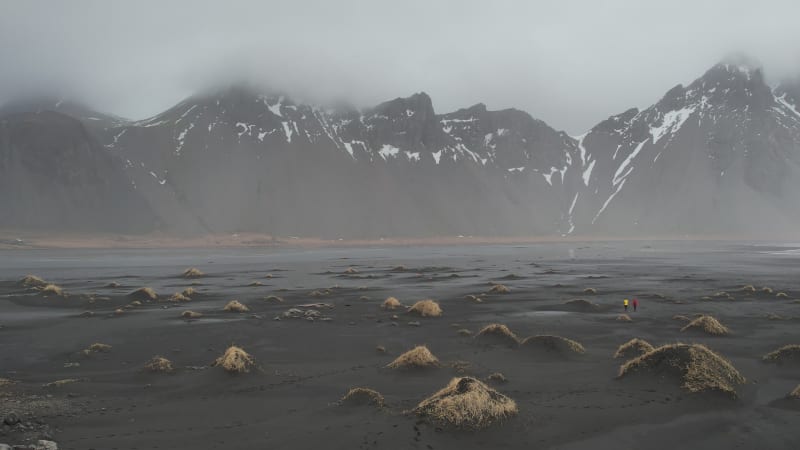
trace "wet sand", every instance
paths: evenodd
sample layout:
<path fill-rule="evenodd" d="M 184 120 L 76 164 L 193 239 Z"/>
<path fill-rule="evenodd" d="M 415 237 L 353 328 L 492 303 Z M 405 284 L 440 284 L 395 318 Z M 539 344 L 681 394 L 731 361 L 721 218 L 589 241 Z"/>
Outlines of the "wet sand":
<path fill-rule="evenodd" d="M 800 287 L 797 281 L 798 256 L 791 245 L 696 242 L 594 242 L 470 246 L 317 249 L 55 250 L 9 250 L 0 252 L 0 376 L 18 382 L 0 389 L 0 413 L 31 414 L 29 430 L 5 427 L 0 442 L 18 443 L 46 432 L 63 448 L 87 449 L 416 448 L 558 448 L 563 449 L 632 448 L 799 448 L 800 402 L 784 398 L 800 381 L 800 366 L 761 363 L 760 356 L 785 344 L 800 344 Z M 611 357 L 619 345 L 637 336 L 657 345 L 678 342 L 702 343 L 730 360 L 748 380 L 735 399 L 716 393 L 690 394 L 669 377 L 615 378 L 622 361 Z M 501 371 L 509 382 L 491 385 L 517 402 L 518 416 L 478 432 L 446 429 L 406 413 L 453 378 L 467 374 L 480 378 Z M 505 323 L 520 337 L 550 333 L 577 340 L 586 347 L 586 354 L 564 357 L 535 355 L 503 346 L 488 346 L 456 332 L 465 328 L 474 332 L 493 322 Z M 426 344 L 445 366 L 422 372 L 396 372 L 382 368 L 400 354 L 418 344 Z M 254 355 L 259 369 L 233 376 L 209 364 L 232 343 Z M 199 293 L 186 303 L 148 302 L 116 315 L 113 311 L 132 302 L 127 293 L 146 285 L 165 297 L 192 285 Z M 673 315 L 711 314 L 732 330 L 730 336 L 716 337 L 679 331 L 684 324 Z M 427 297 L 438 301 L 444 312 L 441 318 L 420 318 L 380 308 L 389 295 L 407 305 Z M 387 408 L 338 406 L 337 401 L 353 386 L 370 387 L 385 395 Z M 47 297 L 21 289 L 16 282 L 29 272 L 62 286 L 68 297 Z M 334 306 L 318 310 L 332 320 L 274 319 L 290 308 L 319 301 Z M 177 369 L 169 375 L 143 372 L 143 365 L 156 354 L 169 358 Z M 642 305 L 629 322 L 617 321 L 625 297 L 637 297 Z M 113 346 L 109 352 L 85 356 L 79 352 L 96 341 Z M 223 305 L 234 298 L 251 308 L 249 313 L 222 312 Z M 571 299 L 586 299 L 598 307 L 584 311 L 564 304 Z M 747 284 L 774 288 L 773 294 L 739 292 Z M 203 278 L 185 279 L 179 275 L 190 266 L 207 273 Z M 510 287 L 509 294 L 486 294 L 492 281 Z M 198 321 L 180 318 L 185 309 L 204 313 Z M 734 299 L 702 299 L 720 291 L 730 292 Z M 42 387 L 58 379 L 80 380 L 57 387 Z M 269 295 L 281 296 L 283 303 L 264 300 Z M 480 304 L 464 298 L 482 293 Z"/>

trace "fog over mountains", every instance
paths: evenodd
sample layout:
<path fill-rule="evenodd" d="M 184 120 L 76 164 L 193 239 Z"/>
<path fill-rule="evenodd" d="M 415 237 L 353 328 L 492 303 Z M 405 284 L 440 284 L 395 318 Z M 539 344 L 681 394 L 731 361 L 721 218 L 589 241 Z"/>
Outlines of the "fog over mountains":
<path fill-rule="evenodd" d="M 20 100 L 0 108 L 0 227 L 8 229 L 83 230 L 134 233 L 156 231 L 183 234 L 253 231 L 277 235 L 358 238 L 459 235 L 494 236 L 579 235 L 626 236 L 743 235 L 762 236 L 794 232 L 800 210 L 800 82 L 766 85 L 761 69 L 738 59 L 718 63 L 687 86 L 677 85 L 645 110 L 631 109 L 609 117 L 581 136 L 569 136 L 520 109 L 490 111 L 482 103 L 445 114 L 434 109 L 434 101 L 424 91 L 362 110 L 345 105 L 314 105 L 240 84 L 194 96 L 149 119 L 135 122 L 91 110 L 76 103 Z"/>

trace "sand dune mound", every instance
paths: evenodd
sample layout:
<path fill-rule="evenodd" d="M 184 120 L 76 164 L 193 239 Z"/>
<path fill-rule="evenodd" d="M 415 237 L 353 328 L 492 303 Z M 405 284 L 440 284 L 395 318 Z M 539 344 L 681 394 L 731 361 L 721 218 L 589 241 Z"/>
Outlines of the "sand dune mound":
<path fill-rule="evenodd" d="M 231 346 L 219 357 L 212 363 L 212 366 L 218 366 L 230 373 L 247 373 L 255 364 L 253 357 L 241 348 L 235 346 Z"/>
<path fill-rule="evenodd" d="M 19 279 L 18 285 L 27 288 L 42 288 L 49 284 L 41 278 L 35 275 L 30 274 L 23 277 L 20 281 Z"/>
<path fill-rule="evenodd" d="M 184 311 L 181 315 L 182 318 L 189 319 L 197 319 L 203 316 L 203 314 L 195 311 L 187 310 L 188 311 Z"/>
<path fill-rule="evenodd" d="M 232 312 L 237 312 L 241 313 L 251 311 L 248 307 L 237 300 L 231 300 L 224 306 L 223 311 Z"/>
<path fill-rule="evenodd" d="M 177 292 L 167 298 L 167 301 L 172 302 L 188 302 L 192 300 L 189 297 L 185 295 L 181 292 Z"/>
<path fill-rule="evenodd" d="M 457 428 L 480 429 L 502 420 L 510 418 L 518 412 L 516 403 L 508 397 L 496 391 L 477 379 L 471 377 L 453 378 L 447 386 L 421 402 L 413 411 L 419 416 L 432 419 L 441 424 Z"/>
<path fill-rule="evenodd" d="M 104 353 L 108 352 L 112 349 L 111 345 L 100 343 L 94 343 L 82 351 L 83 355 L 89 356 L 95 353 Z"/>
<path fill-rule="evenodd" d="M 682 332 L 691 331 L 699 331 L 716 336 L 723 336 L 729 334 L 729 329 L 720 323 L 718 320 L 711 316 L 707 315 L 703 315 L 698 317 L 690 322 L 681 329 Z"/>
<path fill-rule="evenodd" d="M 597 311 L 600 309 L 599 305 L 587 300 L 583 299 L 575 299 L 564 302 L 564 308 L 572 311 L 587 312 L 592 312 Z"/>
<path fill-rule="evenodd" d="M 665 376 L 673 376 L 679 378 L 681 387 L 690 392 L 717 391 L 736 396 L 735 386 L 745 383 L 745 378 L 726 360 L 703 345 L 697 344 L 683 344 L 679 343 L 660 347 L 627 362 L 620 367 L 619 378 L 623 378 L 633 374 L 642 373 L 653 375 L 660 379 Z"/>
<path fill-rule="evenodd" d="M 152 288 L 148 287 L 142 287 L 128 294 L 128 298 L 129 297 L 135 300 L 146 301 L 154 301 L 158 299 L 158 295 Z"/>
<path fill-rule="evenodd" d="M 352 267 L 349 267 L 342 273 L 347 274 L 358 274 L 359 272 L 358 270 Z"/>
<path fill-rule="evenodd" d="M 276 303 L 283 303 L 284 301 L 285 300 L 281 297 L 274 295 L 270 295 L 266 297 L 265 298 L 264 300 L 269 302 Z"/>
<path fill-rule="evenodd" d="M 65 296 L 65 292 L 60 286 L 53 284 L 47 284 L 39 291 L 41 295 L 48 296 L 52 296 L 61 297 Z"/>
<path fill-rule="evenodd" d="M 385 399 L 380 393 L 372 389 L 360 387 L 350 389 L 348 393 L 339 401 L 340 405 L 347 406 L 368 406 L 383 407 L 385 404 Z"/>
<path fill-rule="evenodd" d="M 766 362 L 781 364 L 792 363 L 800 363 L 800 345 L 794 344 L 789 344 L 781 347 L 763 356 L 762 360 Z"/>
<path fill-rule="evenodd" d="M 579 342 L 559 336 L 551 335 L 538 335 L 525 338 L 520 344 L 520 349 L 531 352 L 540 353 L 556 356 L 562 356 L 566 357 L 585 353 L 585 348 Z"/>
<path fill-rule="evenodd" d="M 392 310 L 399 308 L 402 308 L 403 306 L 397 298 L 393 297 L 389 297 L 383 302 L 382 307 L 383 309 Z"/>
<path fill-rule="evenodd" d="M 614 355 L 614 358 L 623 358 L 627 359 L 640 356 L 655 349 L 650 343 L 642 339 L 634 338 L 619 347 Z"/>
<path fill-rule="evenodd" d="M 585 289 L 584 290 L 583 292 L 588 295 L 595 295 L 597 294 L 597 290 L 595 288 L 589 287 Z"/>
<path fill-rule="evenodd" d="M 798 385 L 795 389 L 788 394 L 787 397 L 794 400 L 800 400 L 800 385 Z"/>
<path fill-rule="evenodd" d="M 519 339 L 506 325 L 495 323 L 486 326 L 479 331 L 475 337 L 476 341 L 488 344 L 500 344 L 515 347 L 519 344 Z"/>
<path fill-rule="evenodd" d="M 618 321 L 625 322 L 632 322 L 632 318 L 627 314 L 621 314 L 616 317 L 617 322 Z"/>
<path fill-rule="evenodd" d="M 386 368 L 393 369 L 417 369 L 436 368 L 440 367 L 440 363 L 437 357 L 431 353 L 429 349 L 425 346 L 418 346 L 402 354 L 386 366 Z"/>
<path fill-rule="evenodd" d="M 494 372 L 487 376 L 486 379 L 487 381 L 499 384 L 503 384 L 508 382 L 508 381 L 504 374 L 503 374 L 499 372 Z"/>
<path fill-rule="evenodd" d="M 144 367 L 146 371 L 157 373 L 171 373 L 174 369 L 171 361 L 161 356 L 156 356 L 146 363 Z"/>
<path fill-rule="evenodd" d="M 185 270 L 182 275 L 183 278 L 191 279 L 192 278 L 199 278 L 204 276 L 205 274 L 203 272 L 196 268 L 192 267 Z"/>
<path fill-rule="evenodd" d="M 488 293 L 501 294 L 506 294 L 511 292 L 511 289 L 506 286 L 502 284 L 495 284 L 489 289 Z"/>
<path fill-rule="evenodd" d="M 437 302 L 429 299 L 427 300 L 418 301 L 407 310 L 408 313 L 416 315 L 423 317 L 438 317 L 442 315 L 442 310 Z"/>

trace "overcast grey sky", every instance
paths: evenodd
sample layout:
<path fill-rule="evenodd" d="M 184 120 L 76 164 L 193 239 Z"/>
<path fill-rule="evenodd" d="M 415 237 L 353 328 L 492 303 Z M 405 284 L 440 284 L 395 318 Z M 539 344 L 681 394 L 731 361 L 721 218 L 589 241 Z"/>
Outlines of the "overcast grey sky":
<path fill-rule="evenodd" d="M 63 92 L 103 110 L 136 119 L 153 115 L 203 87 L 246 79 L 313 100 L 344 96 L 362 106 L 420 91 L 429 92 L 438 113 L 483 102 L 491 109 L 516 107 L 576 135 L 610 115 L 634 106 L 647 107 L 677 83 L 687 84 L 731 51 L 743 51 L 761 61 L 770 80 L 800 74 L 800 0 L 622 0 L 496 1 L 438 0 L 288 1 L 46 1 L 0 0 L 0 103 L 28 92 Z"/>

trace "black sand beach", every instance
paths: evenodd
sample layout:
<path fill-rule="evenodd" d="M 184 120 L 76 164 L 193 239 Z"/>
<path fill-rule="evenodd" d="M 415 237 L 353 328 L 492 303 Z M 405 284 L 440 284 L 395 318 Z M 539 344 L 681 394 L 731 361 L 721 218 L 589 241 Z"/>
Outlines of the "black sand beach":
<path fill-rule="evenodd" d="M 800 400 L 786 397 L 800 382 L 800 363 L 763 363 L 762 356 L 786 344 L 800 344 L 800 293 L 797 245 L 714 242 L 573 242 L 514 245 L 333 249 L 8 250 L 0 252 L 0 377 L 12 382 L 0 387 L 0 416 L 20 416 L 22 425 L 2 425 L 0 443 L 17 444 L 48 437 L 66 449 L 155 449 L 354 448 L 485 449 L 490 448 L 647 449 L 792 449 L 800 447 Z M 623 360 L 612 357 L 619 346 L 635 337 L 653 344 L 701 343 L 731 362 L 746 380 L 732 396 L 721 392 L 689 393 L 676 377 L 658 371 L 617 378 Z M 411 410 L 454 378 L 467 375 L 483 380 L 499 371 L 508 381 L 486 383 L 517 403 L 518 414 L 481 430 L 458 429 L 412 414 Z M 506 324 L 519 338 L 554 334 L 580 342 L 586 353 L 518 348 L 473 338 L 483 326 L 494 323 Z M 384 366 L 415 345 L 427 345 L 442 367 L 424 370 L 390 370 Z M 256 361 L 249 373 L 232 374 L 211 365 L 231 344 L 245 349 Z M 441 317 L 421 317 L 381 307 L 390 295 L 406 306 L 423 299 L 437 300 L 443 311 Z M 385 396 L 385 407 L 339 405 L 339 400 L 353 387 L 370 387 Z M 710 314 L 731 331 L 723 337 L 681 329 L 697 314 Z M 61 287 L 66 295 L 46 294 L 18 283 L 28 273 Z M 157 354 L 172 361 L 171 373 L 150 373 L 143 366 Z M 135 300 L 127 294 L 147 285 L 158 294 L 158 300 Z M 627 311 L 630 321 L 620 320 L 623 298 L 639 299 L 639 311 Z M 222 308 L 234 298 L 249 308 L 249 312 L 227 312 Z M 188 301 L 168 301 L 168 297 L 192 286 Z M 196 267 L 205 275 L 195 278 L 181 277 L 186 268 Z M 95 342 L 112 346 L 104 351 L 81 352 Z M 492 282 L 507 286 L 510 293 L 490 293 Z M 203 314 L 195 320 L 180 317 L 189 310 Z M 302 318 L 286 317 L 293 307 Z M 51 386 L 57 379 L 76 381 Z"/>

